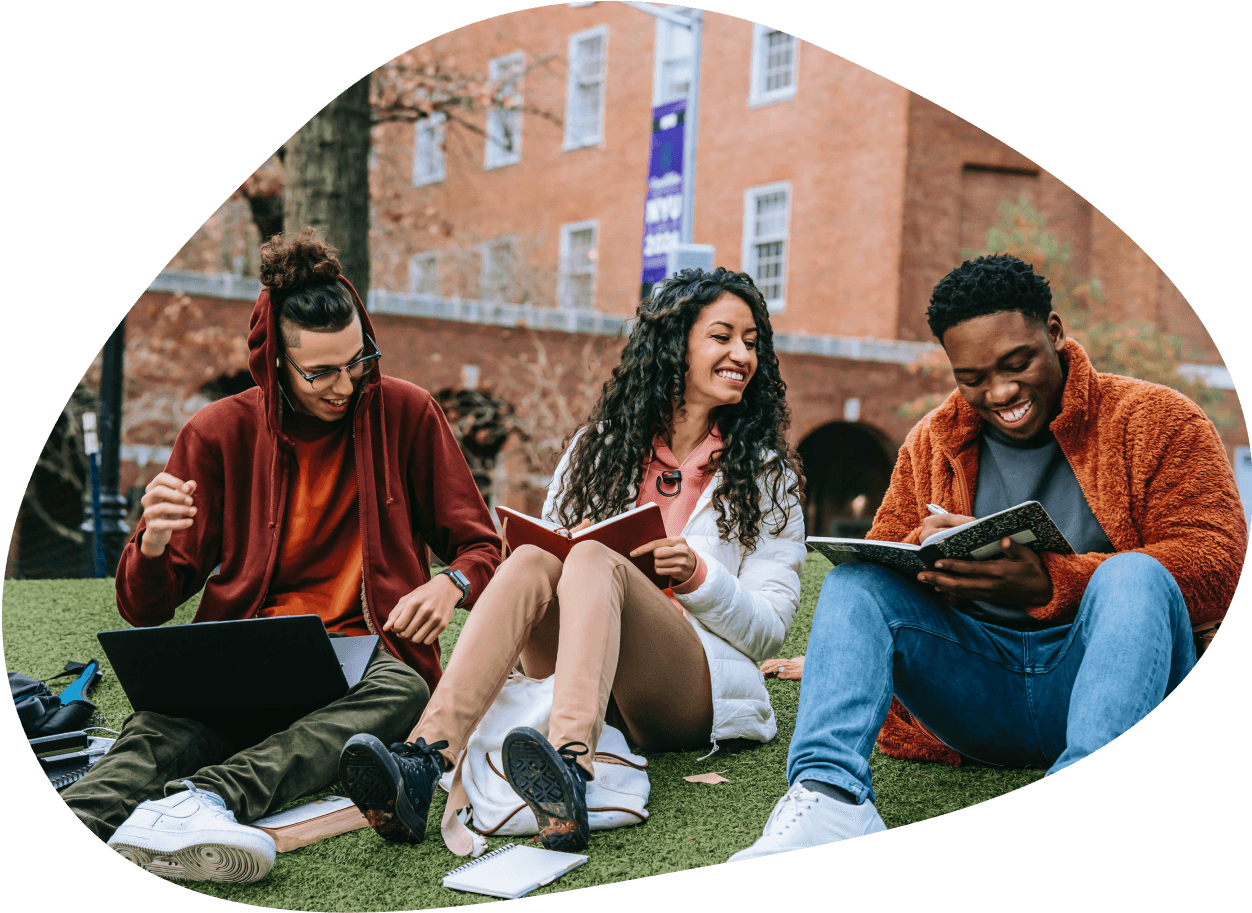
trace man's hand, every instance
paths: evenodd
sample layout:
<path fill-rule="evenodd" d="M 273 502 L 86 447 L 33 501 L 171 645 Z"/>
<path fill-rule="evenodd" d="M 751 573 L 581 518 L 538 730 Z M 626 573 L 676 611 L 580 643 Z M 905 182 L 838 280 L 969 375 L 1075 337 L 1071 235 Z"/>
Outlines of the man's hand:
<path fill-rule="evenodd" d="M 933 569 L 918 574 L 918 580 L 947 595 L 996 603 L 1019 605 L 1045 605 L 1052 600 L 1052 581 L 1041 557 L 1031 549 L 1006 537 L 999 542 L 1004 555 L 1000 558 L 981 561 L 961 561 L 945 558 L 936 561 Z"/>
<path fill-rule="evenodd" d="M 675 586 L 679 586 L 686 582 L 695 572 L 698 562 L 698 557 L 683 537 L 670 537 L 652 541 L 633 550 L 630 554 L 631 559 L 651 552 L 654 556 L 655 570 L 658 575 L 667 575 L 671 577 Z"/>
<path fill-rule="evenodd" d="M 145 529 L 140 544 L 140 552 L 149 557 L 158 557 L 163 554 L 174 530 L 186 529 L 192 526 L 196 512 L 192 496 L 198 486 L 194 480 L 183 481 L 168 473 L 160 472 L 148 483 L 140 503 L 144 508 L 142 516 L 145 523 Z"/>
<path fill-rule="evenodd" d="M 384 631 L 393 631 L 397 636 L 428 645 L 434 642 L 450 623 L 455 606 L 462 596 L 462 590 L 445 574 L 436 574 L 434 578 L 401 598 L 392 609 L 382 627 Z"/>
<path fill-rule="evenodd" d="M 949 514 L 928 514 L 921 526 L 919 542 L 923 543 L 931 536 L 943 530 L 970 522 L 977 518 L 969 516 L 947 513 Z"/>

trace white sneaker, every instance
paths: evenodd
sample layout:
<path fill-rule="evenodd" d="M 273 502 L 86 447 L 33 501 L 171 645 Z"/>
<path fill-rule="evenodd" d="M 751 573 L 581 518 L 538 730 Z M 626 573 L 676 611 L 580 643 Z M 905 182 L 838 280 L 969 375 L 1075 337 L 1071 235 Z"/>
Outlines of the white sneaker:
<path fill-rule="evenodd" d="M 728 861 L 738 861 L 835 842 L 886 830 L 886 826 L 874 805 L 868 801 L 856 806 L 807 789 L 798 780 L 776 804 L 765 826 L 763 834 L 753 845 L 734 854 Z"/>
<path fill-rule="evenodd" d="M 274 839 L 264 831 L 236 823 L 234 813 L 224 807 L 214 794 L 192 787 L 158 800 L 145 801 L 138 806 L 107 842 L 119 854 L 152 873 L 171 880 L 251 883 L 263 878 L 272 867 L 275 857 Z"/>

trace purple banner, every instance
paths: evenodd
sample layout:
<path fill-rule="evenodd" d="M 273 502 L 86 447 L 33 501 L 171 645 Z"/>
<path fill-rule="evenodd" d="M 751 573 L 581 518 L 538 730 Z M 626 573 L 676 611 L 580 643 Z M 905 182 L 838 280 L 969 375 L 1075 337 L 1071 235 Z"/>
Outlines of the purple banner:
<path fill-rule="evenodd" d="M 666 278 L 667 253 L 680 242 L 682 222 L 684 141 L 686 98 L 655 107 L 652 113 L 652 131 L 642 250 L 642 283 L 654 283 Z"/>

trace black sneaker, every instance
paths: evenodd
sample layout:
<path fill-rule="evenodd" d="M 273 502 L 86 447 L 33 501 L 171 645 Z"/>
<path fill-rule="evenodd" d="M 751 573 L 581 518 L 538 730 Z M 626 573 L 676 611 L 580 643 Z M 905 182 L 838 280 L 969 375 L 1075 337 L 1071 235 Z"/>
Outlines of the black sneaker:
<path fill-rule="evenodd" d="M 378 834 L 388 841 L 418 843 L 424 839 L 430 804 L 437 784 L 445 769 L 444 761 L 437 751 L 448 746 L 446 740 L 427 745 L 421 737 L 414 743 L 394 743 L 387 749 L 379 739 L 369 734 L 356 734 L 348 740 L 341 754 L 338 770 L 343 789 Z"/>
<path fill-rule="evenodd" d="M 571 741 L 556 751 L 543 735 L 528 727 L 518 727 L 509 732 L 503 743 L 502 754 L 506 777 L 513 788 L 536 815 L 542 844 L 549 849 L 567 852 L 576 852 L 585 849 L 589 842 L 589 827 L 586 803 L 586 773 L 578 766 L 576 758 L 588 752 L 587 744 Z M 580 751 L 572 746 L 582 746 Z"/>

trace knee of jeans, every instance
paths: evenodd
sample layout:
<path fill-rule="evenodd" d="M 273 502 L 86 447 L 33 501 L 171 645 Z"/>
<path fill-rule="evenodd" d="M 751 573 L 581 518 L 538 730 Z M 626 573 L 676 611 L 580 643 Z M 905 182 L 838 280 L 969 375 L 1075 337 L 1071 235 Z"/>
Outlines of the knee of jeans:
<path fill-rule="evenodd" d="M 515 573 L 527 573 L 539 571 L 547 571 L 552 564 L 559 567 L 560 561 L 554 555 L 539 547 L 531 544 L 524 544 L 511 551 L 509 556 L 497 571 L 497 576 L 506 570 Z"/>
<path fill-rule="evenodd" d="M 846 593 L 853 590 L 878 594 L 885 587 L 899 585 L 900 581 L 893 571 L 883 566 L 866 562 L 845 564 L 833 567 L 824 578 L 821 590 L 822 596 L 826 595 L 828 591 Z"/>
<path fill-rule="evenodd" d="M 1170 572 L 1153 556 L 1140 552 L 1123 552 L 1111 556 L 1101 563 L 1089 581 L 1088 588 L 1097 587 L 1137 587 L 1159 585 L 1174 588 L 1176 584 Z"/>
<path fill-rule="evenodd" d="M 1172 575 L 1159 561 L 1150 555 L 1139 552 L 1124 552 L 1112 556 L 1100 564 L 1089 581 L 1086 593 L 1094 596 L 1103 593 L 1116 594 L 1137 593 L 1145 596 L 1152 595 L 1173 596 L 1178 598 L 1168 599 L 1152 599 L 1146 598 L 1118 600 L 1116 604 L 1123 606 L 1124 610 L 1138 613 L 1151 610 L 1156 607 L 1185 609 L 1181 594 Z"/>
<path fill-rule="evenodd" d="M 546 577 L 552 585 L 558 580 L 562 569 L 561 561 L 545 550 L 534 545 L 525 544 L 511 551 L 510 555 L 497 569 L 486 588 L 498 597 L 501 586 L 507 591 L 528 586 L 537 579 Z M 480 598 L 478 605 L 490 607 L 494 600 Z"/>
<path fill-rule="evenodd" d="M 580 564 L 591 562 L 613 564 L 622 562 L 622 557 L 612 549 L 597 541 L 585 540 L 573 545 L 565 560 L 567 566 L 572 562 Z"/>

